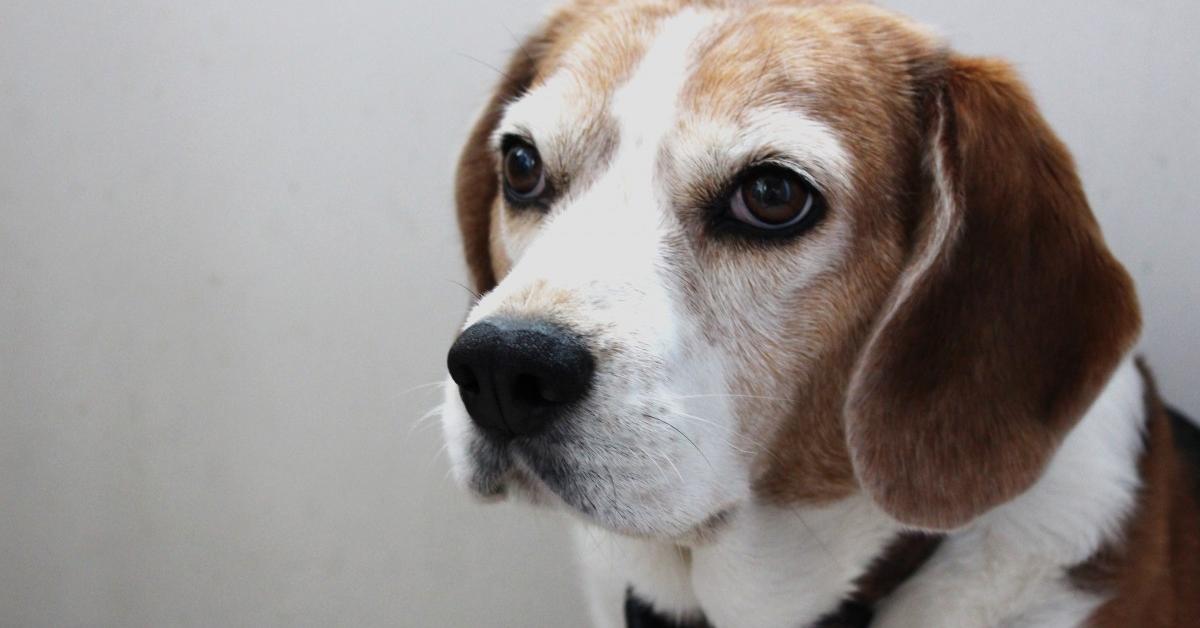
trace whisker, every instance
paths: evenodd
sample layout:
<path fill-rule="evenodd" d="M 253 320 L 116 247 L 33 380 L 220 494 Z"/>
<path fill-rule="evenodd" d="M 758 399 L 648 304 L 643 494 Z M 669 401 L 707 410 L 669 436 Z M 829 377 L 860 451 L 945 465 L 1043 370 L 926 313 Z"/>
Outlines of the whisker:
<path fill-rule="evenodd" d="M 685 483 L 682 474 L 675 463 L 671 457 L 665 454 L 665 451 L 662 455 L 663 459 L 669 464 L 676 474 L 681 483 Z"/>
<path fill-rule="evenodd" d="M 445 386 L 446 382 L 443 378 L 435 381 L 415 386 L 397 393 L 397 396 L 402 396 L 410 394 L 419 390 L 427 389 L 436 386 Z"/>
<path fill-rule="evenodd" d="M 650 455 L 650 451 L 639 445 L 636 449 L 651 462 L 655 466 L 658 471 L 660 476 L 665 476 L 665 471 L 657 461 L 655 457 Z M 682 476 L 680 478 L 682 482 Z"/>
<path fill-rule="evenodd" d="M 672 413 L 679 416 L 701 422 L 724 431 L 726 433 L 725 444 L 734 450 L 749 455 L 755 455 L 759 453 L 765 453 L 777 461 L 783 463 L 782 459 L 773 451 L 768 443 L 739 433 L 736 429 L 705 418 L 676 409 L 672 409 Z M 737 446 L 732 442 L 730 437 L 736 435 L 748 440 L 750 445 L 756 447 L 759 451 L 748 451 Z M 649 398 L 659 401 L 670 401 L 666 399 L 651 397 Z"/>
<path fill-rule="evenodd" d="M 738 433 L 737 429 L 722 425 L 711 420 L 677 410 L 673 410 L 673 413 L 682 417 L 698 421 L 725 431 L 726 435 L 725 444 L 734 450 L 749 455 L 754 455 L 758 453 L 766 453 L 774 455 L 767 444 L 763 442 Z M 758 451 L 752 451 L 743 449 L 733 444 L 728 436 L 742 436 L 750 440 L 750 444 L 758 448 Z"/>
<path fill-rule="evenodd" d="M 460 287 L 468 293 L 473 299 L 476 303 L 482 299 L 482 295 L 468 286 L 458 281 L 450 279 L 446 279 L 444 280 Z"/>
<path fill-rule="evenodd" d="M 724 431 L 728 434 L 739 434 L 735 428 L 722 424 L 710 419 L 685 412 L 676 408 L 671 408 L 673 414 L 692 419 Z M 649 399 L 660 402 L 671 402 L 672 399 L 647 396 Z M 755 441 L 754 443 L 764 447 L 766 445 L 760 441 Z"/>
<path fill-rule="evenodd" d="M 438 415 L 444 408 L 444 404 L 438 404 L 432 408 L 416 420 L 410 427 L 408 434 L 410 438 L 418 428 L 434 423 L 431 419 Z"/>
<path fill-rule="evenodd" d="M 456 52 L 456 54 L 460 56 L 475 62 L 496 72 L 510 81 L 515 81 L 509 74 L 498 68 L 478 58 L 462 52 Z"/>
<path fill-rule="evenodd" d="M 501 26 L 508 34 L 516 44 L 527 60 L 532 65 L 536 65 L 536 60 L 529 51 L 526 45 L 505 25 L 501 23 Z"/>
<path fill-rule="evenodd" d="M 645 417 L 659 422 L 673 430 L 690 443 L 696 450 L 711 468 L 713 468 L 711 462 L 694 441 L 678 428 L 670 423 L 660 418 L 647 413 L 641 413 Z"/>
<path fill-rule="evenodd" d="M 635 445 L 636 448 L 651 461 L 658 470 L 661 476 L 666 476 L 665 472 L 661 466 L 657 463 L 657 456 L 653 455 L 655 452 L 640 445 Z M 685 482 L 681 473 L 672 459 L 663 452 L 659 452 L 662 456 L 674 470 L 681 483 Z"/>
<path fill-rule="evenodd" d="M 449 443 L 448 441 L 443 443 L 435 453 L 426 466 L 426 473 L 437 463 L 439 458 L 448 450 Z M 453 470 L 451 468 L 444 477 L 449 478 Z"/>
<path fill-rule="evenodd" d="M 741 394 L 725 393 L 713 393 L 711 394 L 677 395 L 671 395 L 670 399 L 687 399 L 710 398 L 742 398 L 781 401 L 793 403 L 799 402 L 793 398 L 770 396 Z"/>

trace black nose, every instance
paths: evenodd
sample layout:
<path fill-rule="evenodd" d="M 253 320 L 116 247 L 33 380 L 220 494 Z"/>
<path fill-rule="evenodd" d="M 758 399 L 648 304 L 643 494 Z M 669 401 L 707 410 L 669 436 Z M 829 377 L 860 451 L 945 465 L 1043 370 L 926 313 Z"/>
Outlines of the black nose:
<path fill-rule="evenodd" d="M 585 395 L 590 385 L 594 368 L 593 356 L 578 337 L 562 327 L 543 321 L 494 317 L 486 319 L 471 326 L 460 335 L 449 351 L 447 362 L 450 375 L 459 387 L 460 395 L 471 418 L 488 432 L 496 436 L 528 435 L 540 430 L 562 415 L 565 408 Z"/>

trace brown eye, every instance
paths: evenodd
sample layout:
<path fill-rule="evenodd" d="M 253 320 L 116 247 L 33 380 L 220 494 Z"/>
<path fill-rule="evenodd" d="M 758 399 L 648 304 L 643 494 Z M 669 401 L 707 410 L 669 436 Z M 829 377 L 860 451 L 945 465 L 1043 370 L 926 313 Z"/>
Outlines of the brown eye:
<path fill-rule="evenodd" d="M 513 144 L 507 148 L 504 157 L 503 171 L 505 187 L 511 196 L 519 200 L 532 200 L 541 194 L 545 188 L 545 179 L 541 159 L 535 147 L 522 142 Z"/>
<path fill-rule="evenodd" d="M 753 169 L 743 177 L 730 202 L 730 212 L 734 218 L 748 225 L 765 230 L 779 230 L 797 225 L 814 214 L 819 198 L 812 186 L 801 176 L 783 167 L 768 166 Z"/>

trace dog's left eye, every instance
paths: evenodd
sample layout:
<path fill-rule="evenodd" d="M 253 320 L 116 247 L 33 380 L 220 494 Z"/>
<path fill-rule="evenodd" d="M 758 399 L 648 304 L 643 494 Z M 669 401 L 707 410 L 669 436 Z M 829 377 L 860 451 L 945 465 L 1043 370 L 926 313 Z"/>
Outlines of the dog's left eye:
<path fill-rule="evenodd" d="M 505 148 L 503 160 L 503 176 L 505 188 L 511 199 L 524 203 L 537 199 L 546 189 L 545 175 L 540 155 L 535 147 L 523 141 L 511 140 Z"/>
<path fill-rule="evenodd" d="M 777 231 L 796 227 L 814 217 L 822 200 L 818 193 L 806 179 L 789 169 L 778 166 L 768 165 L 753 168 L 743 175 L 730 200 L 729 213 L 731 217 L 749 226 L 764 230 Z"/>

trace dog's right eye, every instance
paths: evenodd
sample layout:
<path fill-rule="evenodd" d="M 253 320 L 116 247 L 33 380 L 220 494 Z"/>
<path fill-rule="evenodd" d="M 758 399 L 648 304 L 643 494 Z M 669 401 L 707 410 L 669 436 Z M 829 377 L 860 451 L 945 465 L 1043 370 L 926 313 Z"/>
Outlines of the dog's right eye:
<path fill-rule="evenodd" d="M 508 143 L 503 157 L 503 175 L 505 190 L 508 197 L 520 203 L 532 202 L 542 195 L 546 187 L 545 174 L 540 156 L 536 148 L 523 141 L 515 140 Z"/>
<path fill-rule="evenodd" d="M 799 233 L 814 225 L 822 216 L 824 209 L 824 198 L 807 177 L 788 167 L 770 163 L 765 163 L 750 167 L 739 175 L 732 189 L 722 201 L 718 201 L 714 217 L 714 227 L 750 237 L 785 237 Z"/>
<path fill-rule="evenodd" d="M 814 210 L 819 200 L 818 195 L 809 183 L 792 171 L 777 167 L 760 167 L 752 170 L 746 174 L 731 200 L 731 213 L 734 218 L 755 228 L 767 230 L 787 229 L 805 221 Z"/>

